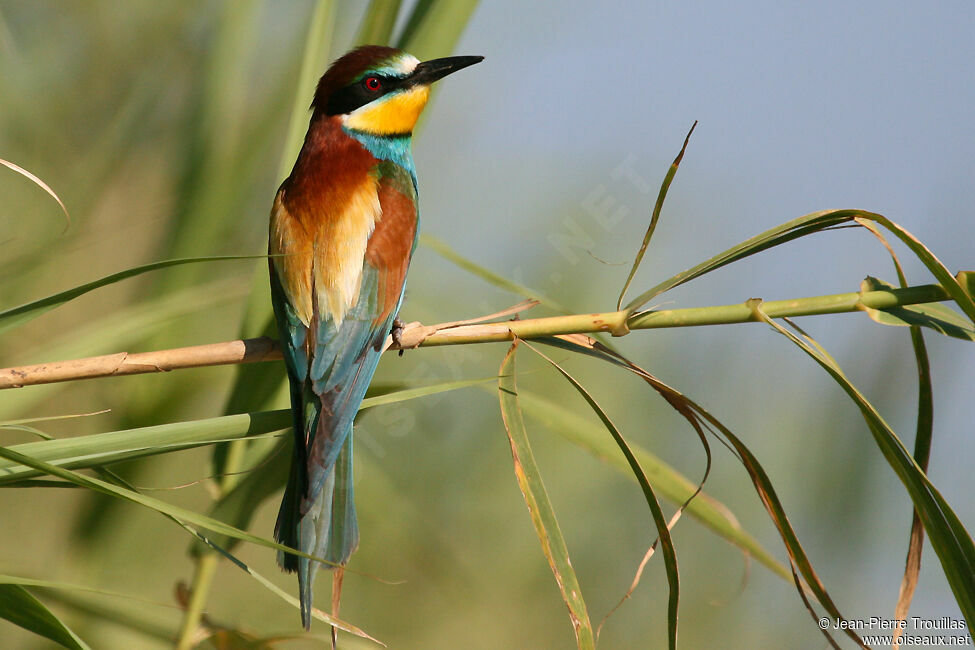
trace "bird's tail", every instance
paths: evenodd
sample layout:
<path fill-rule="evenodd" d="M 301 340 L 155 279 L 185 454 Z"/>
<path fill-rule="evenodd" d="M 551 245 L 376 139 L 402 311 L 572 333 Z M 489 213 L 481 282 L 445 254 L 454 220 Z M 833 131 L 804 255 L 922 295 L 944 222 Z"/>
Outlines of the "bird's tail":
<path fill-rule="evenodd" d="M 322 558 L 328 562 L 328 568 L 346 565 L 358 544 L 359 536 L 354 503 L 352 460 L 352 436 L 350 432 L 346 439 L 333 468 L 326 478 L 323 487 L 298 523 L 299 549 L 306 553 Z M 321 563 L 301 557 L 297 558 L 302 620 L 306 629 L 310 628 L 314 577 Z"/>
<path fill-rule="evenodd" d="M 294 460 L 275 529 L 275 537 L 280 543 L 325 560 L 328 568 L 345 565 L 357 546 L 359 537 L 354 503 L 352 435 L 350 430 L 337 456 L 330 467 L 318 468 L 313 474 L 324 478 L 319 489 L 310 498 L 306 498 L 308 491 L 307 460 L 297 444 Z M 298 572 L 302 622 L 306 629 L 310 628 L 314 578 L 321 563 L 291 554 L 279 552 L 277 561 L 286 572 Z M 318 426 L 316 412 L 312 426 Z"/>
<path fill-rule="evenodd" d="M 370 320 L 352 322 L 348 330 L 353 335 L 360 330 L 369 338 L 366 345 L 346 345 L 337 353 L 330 348 L 335 346 L 335 336 L 319 336 L 306 381 L 292 381 L 292 401 L 295 424 L 295 453 L 290 476 L 276 526 L 276 537 L 281 543 L 326 561 L 328 567 L 345 566 L 358 543 L 359 537 L 353 498 L 352 429 L 356 413 L 363 399 L 379 359 L 381 346 L 387 327 L 375 328 Z M 314 575 L 322 563 L 306 558 L 285 554 L 279 556 L 279 562 L 284 570 L 298 573 L 303 625 L 310 627 Z"/>

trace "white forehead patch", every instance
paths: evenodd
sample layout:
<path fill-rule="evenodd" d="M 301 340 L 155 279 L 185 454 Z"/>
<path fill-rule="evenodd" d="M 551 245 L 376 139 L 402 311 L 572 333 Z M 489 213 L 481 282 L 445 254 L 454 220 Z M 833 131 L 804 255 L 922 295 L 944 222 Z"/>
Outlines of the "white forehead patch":
<path fill-rule="evenodd" d="M 405 75 L 412 73 L 420 62 L 415 56 L 405 53 L 392 63 L 391 67 L 399 73 Z"/>
<path fill-rule="evenodd" d="M 360 78 L 371 72 L 377 73 L 394 77 L 405 77 L 412 73 L 420 62 L 416 57 L 404 52 L 400 55 L 394 58 L 389 59 L 380 67 L 375 68 L 360 76 Z"/>

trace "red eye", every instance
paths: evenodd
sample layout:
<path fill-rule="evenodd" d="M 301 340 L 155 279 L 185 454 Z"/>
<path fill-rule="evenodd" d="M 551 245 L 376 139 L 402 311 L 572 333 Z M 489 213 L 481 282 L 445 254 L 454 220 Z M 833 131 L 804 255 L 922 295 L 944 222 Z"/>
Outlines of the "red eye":
<path fill-rule="evenodd" d="M 376 92 L 380 90 L 382 86 L 382 84 L 379 78 L 374 76 L 371 76 L 364 79 L 363 83 L 366 89 L 372 92 Z"/>

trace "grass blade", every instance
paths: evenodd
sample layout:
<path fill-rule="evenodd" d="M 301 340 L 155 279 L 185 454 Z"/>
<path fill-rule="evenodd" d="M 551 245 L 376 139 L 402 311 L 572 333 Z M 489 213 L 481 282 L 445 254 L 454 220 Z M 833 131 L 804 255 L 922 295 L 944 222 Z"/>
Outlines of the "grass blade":
<path fill-rule="evenodd" d="M 975 341 L 975 330 L 969 321 L 946 305 L 937 303 L 922 305 L 910 305 L 880 310 L 862 306 L 860 307 L 873 320 L 878 323 L 891 326 L 920 326 L 927 327 L 941 334 L 968 341 Z M 861 292 L 894 289 L 893 285 L 873 277 L 868 276 L 860 285 Z"/>
<path fill-rule="evenodd" d="M 217 417 L 199 420 L 179 422 L 104 433 L 25 443 L 8 447 L 10 451 L 60 467 L 74 469 L 95 467 L 121 461 L 189 449 L 222 441 L 256 437 L 289 428 L 292 422 L 289 409 Z M 484 379 L 457 380 L 427 385 L 366 398 L 361 405 L 361 410 L 401 402 L 469 387 L 492 380 Z M 22 464 L 8 460 L 0 460 L 0 487 L 45 473 Z"/>
<path fill-rule="evenodd" d="M 16 420 L 0 421 L 0 427 L 4 427 L 42 422 L 87 417 L 104 414 L 110 412 L 110 409 L 105 409 L 93 412 L 61 415 L 40 417 L 35 417 Z"/>
<path fill-rule="evenodd" d="M 17 585 L 26 587 L 56 590 L 79 591 L 130 601 L 134 601 L 159 607 L 176 607 L 171 605 L 146 599 L 139 598 L 127 593 L 116 592 L 78 584 L 0 574 L 0 585 Z"/>
<path fill-rule="evenodd" d="M 929 361 L 922 332 L 919 327 L 912 326 L 910 332 L 918 370 L 918 408 L 914 451 L 913 456 L 922 471 L 927 472 L 933 433 L 933 391 Z M 899 590 L 897 603 L 895 607 L 895 619 L 905 621 L 907 617 L 919 577 L 924 540 L 924 526 L 916 507 L 913 512 L 904 572 Z M 903 628 L 898 627 L 894 633 L 893 646 L 895 650 L 899 647 L 899 640 L 903 633 Z"/>
<path fill-rule="evenodd" d="M 276 585 L 235 556 L 180 520 L 169 517 L 176 523 L 211 549 L 228 560 L 234 565 L 256 580 L 264 587 L 296 609 L 300 609 L 301 606 L 298 599 L 285 592 Z M 333 630 L 337 628 L 384 646 L 384 644 L 362 630 L 334 616 L 312 607 L 312 616 L 331 626 Z"/>
<path fill-rule="evenodd" d="M 394 26 L 400 9 L 401 0 L 372 0 L 364 15 L 355 41 L 357 45 L 375 44 L 384 45 L 390 43 Z"/>
<path fill-rule="evenodd" d="M 628 317 L 659 294 L 729 264 L 768 249 L 807 235 L 826 230 L 841 227 L 852 222 L 865 227 L 868 222 L 879 224 L 893 233 L 920 259 L 967 316 L 975 323 L 975 300 L 969 293 L 969 287 L 963 286 L 962 281 L 968 282 L 971 278 L 964 274 L 954 277 L 947 269 L 915 236 L 880 214 L 848 209 L 816 212 L 793 220 L 755 236 L 693 267 L 671 277 L 648 290 L 626 305 L 625 310 Z"/>
<path fill-rule="evenodd" d="M 152 271 L 169 267 L 205 262 L 253 259 L 267 257 L 263 255 L 251 256 L 216 256 L 176 259 L 157 262 L 128 269 L 47 297 L 12 308 L 0 311 L 0 334 L 23 324 L 71 300 L 101 287 Z"/>
<path fill-rule="evenodd" d="M 58 203 L 66 219 L 65 232 L 70 225 L 71 218 L 65 205 L 61 199 L 45 182 L 35 175 L 27 170 L 7 160 L 0 159 L 0 164 L 23 176 L 41 188 Z"/>
<path fill-rule="evenodd" d="M 477 0 L 418 0 L 398 41 L 397 47 L 410 52 L 422 60 L 446 56 L 453 51 L 478 3 Z"/>
<path fill-rule="evenodd" d="M 641 294 L 626 305 L 625 309 L 628 314 L 633 314 L 641 307 L 658 295 L 662 293 L 719 268 L 767 249 L 806 235 L 850 222 L 854 217 L 865 213 L 857 210 L 833 210 L 813 213 L 793 220 L 748 239 L 705 261 L 667 279 Z"/>
<path fill-rule="evenodd" d="M 759 304 L 755 303 L 756 312 L 779 333 L 784 335 L 826 370 L 855 403 L 863 416 L 874 439 L 888 463 L 906 488 L 935 550 L 939 557 L 949 584 L 969 627 L 975 625 L 975 553 L 975 544 L 959 519 L 894 432 L 861 392 L 849 381 L 836 363 L 820 351 L 812 339 L 800 331 L 798 336 L 764 315 Z"/>
<path fill-rule="evenodd" d="M 575 345 L 578 351 L 627 369 L 645 381 L 688 421 L 700 435 L 702 426 L 721 439 L 737 457 L 747 471 L 755 489 L 784 542 L 792 567 L 793 579 L 801 599 L 814 620 L 820 619 L 809 602 L 806 593 L 807 587 L 822 605 L 835 619 L 844 619 L 836 607 L 812 566 L 778 498 L 770 479 L 757 459 L 743 442 L 716 418 L 692 400 L 635 364 L 588 337 L 562 337 L 560 348 Z M 843 631 L 861 647 L 866 647 L 856 633 L 851 630 Z M 839 648 L 827 629 L 820 629 L 832 648 Z"/>
<path fill-rule="evenodd" d="M 96 478 L 90 477 L 38 460 L 17 452 L 10 448 L 0 447 L 0 457 L 29 467 L 41 473 L 51 475 L 106 495 L 120 498 L 155 511 L 171 519 L 175 519 L 181 522 L 188 522 L 209 530 L 273 549 L 302 555 L 306 555 L 267 539 L 256 536 L 206 516 L 133 491 Z M 308 555 L 309 559 L 319 559 Z"/>
<path fill-rule="evenodd" d="M 648 504 L 663 552 L 669 588 L 668 613 L 668 643 L 670 650 L 676 650 L 679 600 L 679 576 L 676 552 L 670 533 L 670 527 L 664 515 L 654 492 L 641 465 L 618 429 L 592 396 L 579 382 L 554 361 L 527 343 L 528 347 L 540 355 L 560 372 L 563 376 L 579 393 L 599 418 L 616 443 L 628 462 L 632 474 L 638 482 Z M 691 498 L 699 492 L 700 486 L 694 493 Z M 656 540 L 650 548 L 656 547 Z"/>
<path fill-rule="evenodd" d="M 292 439 L 287 435 L 252 465 L 241 463 L 242 468 L 260 467 L 260 471 L 248 471 L 226 491 L 221 496 L 210 511 L 210 516 L 221 521 L 225 521 L 241 529 L 246 529 L 259 505 L 283 487 L 292 455 L 291 450 Z M 497 379 L 493 378 L 451 381 L 408 389 L 395 391 L 380 395 L 367 397 L 359 410 L 400 402 L 485 383 Z M 224 548 L 231 549 L 238 543 L 233 538 L 215 537 L 215 542 Z M 286 428 L 291 425 L 289 411 L 279 411 Z M 206 550 L 195 544 L 193 553 Z"/>
<path fill-rule="evenodd" d="M 548 429 L 606 462 L 622 474 L 635 480 L 628 463 L 619 451 L 614 442 L 606 439 L 602 428 L 559 404 L 537 394 L 521 389 L 519 393 L 519 404 L 526 415 L 546 425 Z M 705 526 L 755 559 L 781 578 L 791 582 L 792 574 L 750 535 L 743 530 L 729 509 L 706 492 L 702 492 L 687 504 L 687 512 Z M 689 479 L 642 446 L 631 442 L 629 445 L 655 490 L 671 502 L 678 504 L 688 501 L 698 487 Z"/>
<path fill-rule="evenodd" d="M 318 79 L 324 71 L 323 65 L 327 61 L 333 38 L 336 4 L 335 0 L 318 0 L 310 20 L 299 75 L 284 145 L 279 163 L 278 179 L 284 179 L 289 174 L 302 144 L 308 123 L 311 102 Z"/>
<path fill-rule="evenodd" d="M 0 446 L 0 456 L 12 460 L 103 494 L 120 498 L 156 511 L 211 547 L 260 582 L 271 591 L 298 609 L 299 605 L 297 600 L 286 593 L 225 550 L 214 544 L 192 527 L 189 522 L 215 532 L 260 545 L 326 563 L 324 559 L 309 555 L 269 540 L 248 533 L 208 517 L 106 482 L 69 471 L 34 459 Z M 372 637 L 350 624 L 316 610 L 315 617 L 333 626 L 374 641 Z"/>
<path fill-rule="evenodd" d="M 34 633 L 49 639 L 64 647 L 74 650 L 90 650 L 89 646 L 55 615 L 26 589 L 18 584 L 0 584 L 0 617 Z"/>
<path fill-rule="evenodd" d="M 864 225 L 866 221 L 872 221 L 885 227 L 904 243 L 927 268 L 975 325 L 975 300 L 961 283 L 959 279 L 952 275 L 940 260 L 922 243 L 912 234 L 897 224 L 879 214 L 869 213 L 864 213 L 854 218 L 857 223 Z"/>
<path fill-rule="evenodd" d="M 318 0 L 309 20 L 297 85 L 294 90 L 286 136 L 279 161 L 278 178 L 283 179 L 288 175 L 302 145 L 309 118 L 310 104 L 324 63 L 327 59 L 333 40 L 336 6 L 335 0 Z M 269 372 L 265 369 L 243 365 L 237 367 L 232 388 L 222 413 L 228 415 L 266 408 L 286 379 L 282 363 L 277 372 Z M 272 311 L 266 266 L 256 269 L 252 280 L 250 294 L 239 334 L 240 339 L 268 336 L 277 339 L 277 330 Z M 211 465 L 215 474 L 232 474 L 237 471 L 236 462 L 246 450 L 246 442 L 219 445 L 214 449 Z M 219 485 L 221 490 L 230 489 L 236 481 L 232 475 Z"/>
<path fill-rule="evenodd" d="M 499 396 L 502 415 L 512 452 L 515 475 L 545 555 L 567 606 L 579 650 L 593 650 L 595 645 L 592 627 L 578 581 L 570 561 L 567 548 L 531 450 L 519 405 L 515 374 L 515 354 L 519 343 L 517 339 L 511 346 L 502 363 L 499 373 Z"/>
<path fill-rule="evenodd" d="M 220 440 L 259 435 L 285 429 L 290 425 L 289 411 L 279 410 L 157 425 L 126 430 L 13 445 L 8 450 L 60 467 L 79 469 L 192 448 Z M 20 463 L 8 460 L 0 460 L 0 486 L 45 473 Z"/>
<path fill-rule="evenodd" d="M 635 258 L 630 271 L 618 297 L 617 310 L 621 309 L 623 299 L 640 265 L 656 227 L 668 191 L 683 157 L 691 136 L 698 123 L 696 120 L 689 131 L 677 156 L 670 167 L 661 185 L 652 214 L 651 220 L 640 248 Z"/>
<path fill-rule="evenodd" d="M 115 592 L 84 585 L 6 575 L 0 575 L 0 585 L 18 585 L 30 588 L 38 588 L 45 591 L 45 600 L 66 606 L 82 614 L 86 623 L 90 624 L 94 618 L 127 627 L 142 634 L 170 644 L 172 640 L 172 625 L 165 624 L 164 617 L 167 610 L 175 613 L 179 608 L 174 604 L 164 603 L 136 597 L 130 594 Z M 156 612 L 150 613 L 146 605 L 156 608 Z"/>
<path fill-rule="evenodd" d="M 509 280 L 498 274 L 470 260 L 459 253 L 442 240 L 426 233 L 421 233 L 419 243 L 460 268 L 478 277 L 493 286 L 530 300 L 536 300 L 541 304 L 561 313 L 568 314 L 573 313 L 565 307 L 553 300 L 544 296 L 542 292 Z"/>
<path fill-rule="evenodd" d="M 436 0 L 417 0 L 398 39 L 397 48 L 406 49 L 406 44 L 411 42 L 419 26 L 423 21 Z"/>
<path fill-rule="evenodd" d="M 927 472 L 933 433 L 933 391 L 929 361 L 923 335 L 919 325 L 928 323 L 915 322 L 909 326 L 918 373 L 918 403 L 915 442 L 914 459 L 923 472 Z M 894 616 L 896 620 L 905 622 L 918 581 L 924 540 L 924 528 L 917 508 L 913 508 L 907 555 Z M 886 249 L 891 257 L 901 288 L 909 285 L 897 255 L 887 240 L 872 222 L 863 222 L 864 227 L 871 231 Z M 969 329 L 966 322 L 952 310 L 942 305 L 931 305 L 937 308 L 942 322 L 951 322 L 963 331 Z M 896 627 L 891 646 L 896 650 L 900 647 L 900 641 L 904 627 Z M 885 284 L 869 277 L 863 282 L 869 286 Z M 888 313 L 877 312 L 870 317 L 883 323 L 877 318 L 880 314 L 900 320 Z"/>

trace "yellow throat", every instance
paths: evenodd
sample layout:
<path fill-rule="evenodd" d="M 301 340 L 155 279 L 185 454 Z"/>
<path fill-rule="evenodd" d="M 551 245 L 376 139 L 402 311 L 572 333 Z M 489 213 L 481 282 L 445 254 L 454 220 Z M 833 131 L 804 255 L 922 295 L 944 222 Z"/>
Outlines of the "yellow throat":
<path fill-rule="evenodd" d="M 395 92 L 355 110 L 344 118 L 344 127 L 376 135 L 394 135 L 411 133 L 429 97 L 430 86 L 420 85 L 405 91 Z"/>

